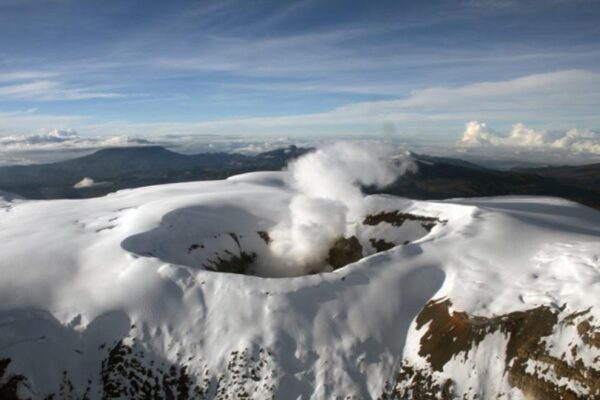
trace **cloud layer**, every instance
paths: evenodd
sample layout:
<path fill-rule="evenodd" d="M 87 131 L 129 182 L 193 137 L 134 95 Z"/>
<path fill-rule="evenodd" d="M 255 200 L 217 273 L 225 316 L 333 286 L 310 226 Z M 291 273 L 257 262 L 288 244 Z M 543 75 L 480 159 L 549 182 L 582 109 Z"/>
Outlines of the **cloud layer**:
<path fill-rule="evenodd" d="M 129 136 L 93 137 L 82 137 L 78 135 L 76 131 L 70 129 L 64 130 L 55 129 L 46 133 L 38 134 L 0 137 L 0 151 L 23 150 L 43 150 L 64 149 L 87 148 L 128 146 L 143 145 L 152 143 L 146 139 L 127 137 Z"/>
<path fill-rule="evenodd" d="M 128 114 L 133 106 L 127 108 L 127 115 L 124 119 L 104 121 L 83 115 L 51 115 L 33 108 L 24 111 L 0 112 L 0 134 L 24 134 L 49 127 L 70 127 L 91 136 L 116 135 L 135 135 L 155 137 L 162 135 L 186 135 L 283 136 L 388 135 L 391 126 L 394 132 L 415 136 L 444 137 L 448 145 L 455 141 L 448 133 L 456 130 L 467 120 L 475 119 L 501 125 L 516 121 L 533 121 L 566 129 L 572 126 L 581 126 L 593 128 L 600 126 L 600 116 L 597 111 L 600 100 L 600 73 L 583 70 L 565 70 L 548 73 L 531 74 L 512 79 L 484 81 L 450 86 L 429 86 L 406 92 L 399 91 L 393 100 L 363 101 L 355 100 L 323 110 L 312 108 L 310 112 L 303 112 L 299 109 L 282 113 L 271 111 L 254 117 L 251 112 L 233 117 L 217 113 L 208 118 L 184 121 L 155 119 L 147 122 L 148 106 L 143 106 L 145 117 L 134 122 L 128 118 L 136 116 Z M 207 107 L 214 109 L 220 108 L 218 99 Z M 281 89 L 289 94 L 295 90 L 285 87 Z M 231 109 L 237 107 L 235 103 L 228 102 Z"/>
<path fill-rule="evenodd" d="M 498 148 L 555 151 L 564 151 L 577 154 L 600 154 L 600 135 L 592 131 L 585 131 L 572 129 L 563 134 L 553 135 L 546 131 L 529 128 L 521 123 L 514 124 L 508 135 L 501 135 L 489 129 L 485 123 L 477 121 L 471 121 L 466 124 L 465 130 L 462 137 L 457 144 L 460 147 L 474 148 L 483 147 L 494 147 Z"/>

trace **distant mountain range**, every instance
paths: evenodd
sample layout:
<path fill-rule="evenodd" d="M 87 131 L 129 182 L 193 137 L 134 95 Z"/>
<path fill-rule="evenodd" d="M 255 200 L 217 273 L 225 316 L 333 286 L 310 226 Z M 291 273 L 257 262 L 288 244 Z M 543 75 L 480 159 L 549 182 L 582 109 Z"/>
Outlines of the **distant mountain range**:
<path fill-rule="evenodd" d="M 246 172 L 280 170 L 291 160 L 311 150 L 307 148 L 290 147 L 253 155 L 226 153 L 208 153 L 192 155 L 183 155 L 158 146 L 103 149 L 87 156 L 50 164 L 0 167 L 0 190 L 9 192 L 33 199 L 70 198 L 83 198 L 100 196 L 121 189 L 176 182 L 219 179 Z M 405 175 L 390 186 L 382 190 L 369 189 L 373 193 L 386 193 L 420 199 L 440 199 L 458 197 L 473 197 L 507 195 L 538 195 L 564 197 L 600 210 L 600 164 L 534 168 L 517 168 L 506 171 L 496 170 L 458 159 L 411 154 L 418 167 L 418 172 Z M 91 178 L 97 183 L 88 187 L 74 188 L 75 184 L 86 177 Z"/>
<path fill-rule="evenodd" d="M 593 164 L 582 166 L 562 166 L 531 168 L 517 168 L 505 171 L 489 169 L 472 163 L 461 160 L 413 154 L 413 158 L 418 166 L 418 172 L 414 174 L 406 174 L 390 186 L 382 190 L 386 193 L 420 199 L 442 199 L 458 197 L 474 197 L 508 195 L 533 195 L 563 197 L 600 210 L 600 164 Z"/>
<path fill-rule="evenodd" d="M 208 153 L 192 155 L 186 155 L 174 152 L 159 146 L 102 149 L 90 155 L 65 161 L 47 164 L 0 167 L 0 190 L 18 194 L 27 198 L 36 199 L 69 198 L 84 198 L 100 196 L 121 189 L 176 182 L 219 179 L 246 172 L 256 171 L 281 170 L 290 160 L 303 154 L 309 150 L 293 146 L 252 156 L 229 153 Z M 80 188 L 74 188 L 75 184 L 87 177 L 103 184 Z"/>

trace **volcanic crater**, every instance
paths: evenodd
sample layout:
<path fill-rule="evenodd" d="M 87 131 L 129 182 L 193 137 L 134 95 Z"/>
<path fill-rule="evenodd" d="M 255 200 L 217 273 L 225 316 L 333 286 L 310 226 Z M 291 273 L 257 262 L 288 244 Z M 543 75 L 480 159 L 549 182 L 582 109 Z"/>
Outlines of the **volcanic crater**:
<path fill-rule="evenodd" d="M 286 270 L 277 267 L 270 248 L 272 241 L 270 230 L 274 225 L 273 221 L 267 220 L 240 209 L 230 208 L 221 211 L 222 215 L 237 221 L 238 229 L 229 229 L 226 222 L 203 218 L 209 212 L 201 208 L 190 207 L 173 211 L 164 216 L 156 228 L 126 238 L 122 243 L 123 248 L 140 257 L 155 257 L 165 262 L 214 272 L 239 274 L 263 277 L 291 277 Z M 392 249 L 397 246 L 408 245 L 425 237 L 438 225 L 443 225 L 448 221 L 435 217 L 415 214 L 398 210 L 385 210 L 369 213 L 351 227 L 353 234 L 339 237 L 330 242 L 326 256 L 317 264 L 306 268 L 300 273 L 293 276 L 332 272 L 374 254 Z M 240 230 L 240 226 L 252 228 Z M 213 228 L 220 227 L 222 232 Z"/>

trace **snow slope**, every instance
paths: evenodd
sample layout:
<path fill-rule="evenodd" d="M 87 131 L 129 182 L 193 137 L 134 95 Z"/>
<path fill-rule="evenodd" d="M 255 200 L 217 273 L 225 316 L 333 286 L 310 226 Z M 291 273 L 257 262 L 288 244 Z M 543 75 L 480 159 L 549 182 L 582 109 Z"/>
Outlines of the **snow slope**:
<path fill-rule="evenodd" d="M 206 264 L 217 257 L 251 248 L 258 255 L 254 263 L 266 265 L 253 272 L 265 276 L 289 276 L 268 261 L 268 245 L 258 232 L 268 232 L 287 216 L 294 190 L 286 184 L 286 172 L 250 173 L 220 181 L 173 184 L 119 191 L 99 199 L 31 201 L 0 194 L 0 391 L 38 400 L 54 393 L 57 398 L 183 398 L 353 398 L 402 397 L 418 384 L 448 397 L 530 398 L 520 379 L 554 383 L 584 398 L 596 395 L 588 381 L 568 377 L 557 368 L 535 368 L 553 356 L 576 368 L 588 368 L 592 377 L 600 368 L 600 332 L 596 328 L 600 313 L 600 213 L 560 198 L 512 197 L 426 202 L 387 196 L 368 196 L 366 215 L 394 212 L 439 219 L 430 232 L 418 222 L 358 224 L 352 228 L 368 256 L 332 272 L 293 277 L 273 278 L 210 271 Z M 515 331 L 509 321 L 542 307 L 557 318 L 542 335 L 544 357 L 531 358 L 526 375 L 515 367 L 510 340 L 528 333 Z M 450 354 L 427 353 L 428 340 L 440 334 L 423 311 L 430 309 L 441 315 L 447 310 L 450 326 L 460 315 L 470 335 L 453 337 L 451 343 L 465 344 Z M 374 237 L 400 245 L 378 253 L 368 243 Z"/>

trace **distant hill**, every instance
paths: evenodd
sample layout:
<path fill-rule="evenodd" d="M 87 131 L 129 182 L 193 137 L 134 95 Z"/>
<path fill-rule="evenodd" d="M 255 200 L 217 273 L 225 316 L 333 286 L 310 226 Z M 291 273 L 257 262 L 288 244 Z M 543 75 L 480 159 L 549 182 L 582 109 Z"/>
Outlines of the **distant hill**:
<path fill-rule="evenodd" d="M 97 197 L 121 189 L 167 183 L 202 180 L 221 179 L 244 172 L 281 170 L 287 163 L 311 150 L 293 146 L 255 155 L 247 155 L 227 153 L 210 153 L 187 155 L 174 152 L 159 146 L 116 148 L 100 150 L 90 155 L 56 163 L 24 166 L 0 167 L 0 191 L 6 191 L 33 199 Z M 366 189 L 372 193 L 385 193 L 420 199 L 441 199 L 459 197 L 474 197 L 508 195 L 538 195 L 562 197 L 596 208 L 600 209 L 600 164 L 535 168 L 518 168 L 503 171 L 491 169 L 463 160 L 410 153 L 418 167 L 418 172 L 404 176 L 385 189 Z M 76 189 L 72 186 L 86 176 L 102 184 Z"/>
<path fill-rule="evenodd" d="M 505 171 L 489 169 L 466 161 L 413 154 L 413 158 L 418 165 L 418 172 L 414 174 L 407 174 L 383 190 L 370 190 L 374 192 L 381 192 L 421 199 L 443 199 L 457 197 L 473 197 L 507 195 L 537 195 L 561 197 L 600 209 L 600 164 L 576 166 L 533 168 L 521 168 Z"/>
<path fill-rule="evenodd" d="M 593 164 L 572 166 L 557 166 L 533 168 L 516 168 L 512 171 L 530 173 L 542 176 L 552 177 L 563 180 L 566 180 L 589 186 L 600 186 L 600 163 Z"/>
<path fill-rule="evenodd" d="M 65 161 L 47 164 L 0 167 L 0 189 L 34 199 L 96 197 L 120 189 L 165 183 L 225 178 L 239 173 L 264 170 L 280 170 L 292 159 L 298 157 L 309 150 L 293 146 L 252 156 L 239 154 L 223 153 L 210 153 L 187 155 L 174 152 L 159 146 L 102 149 L 90 155 Z M 77 189 L 72 186 L 84 177 L 88 177 L 97 182 L 104 182 L 103 185 Z"/>

